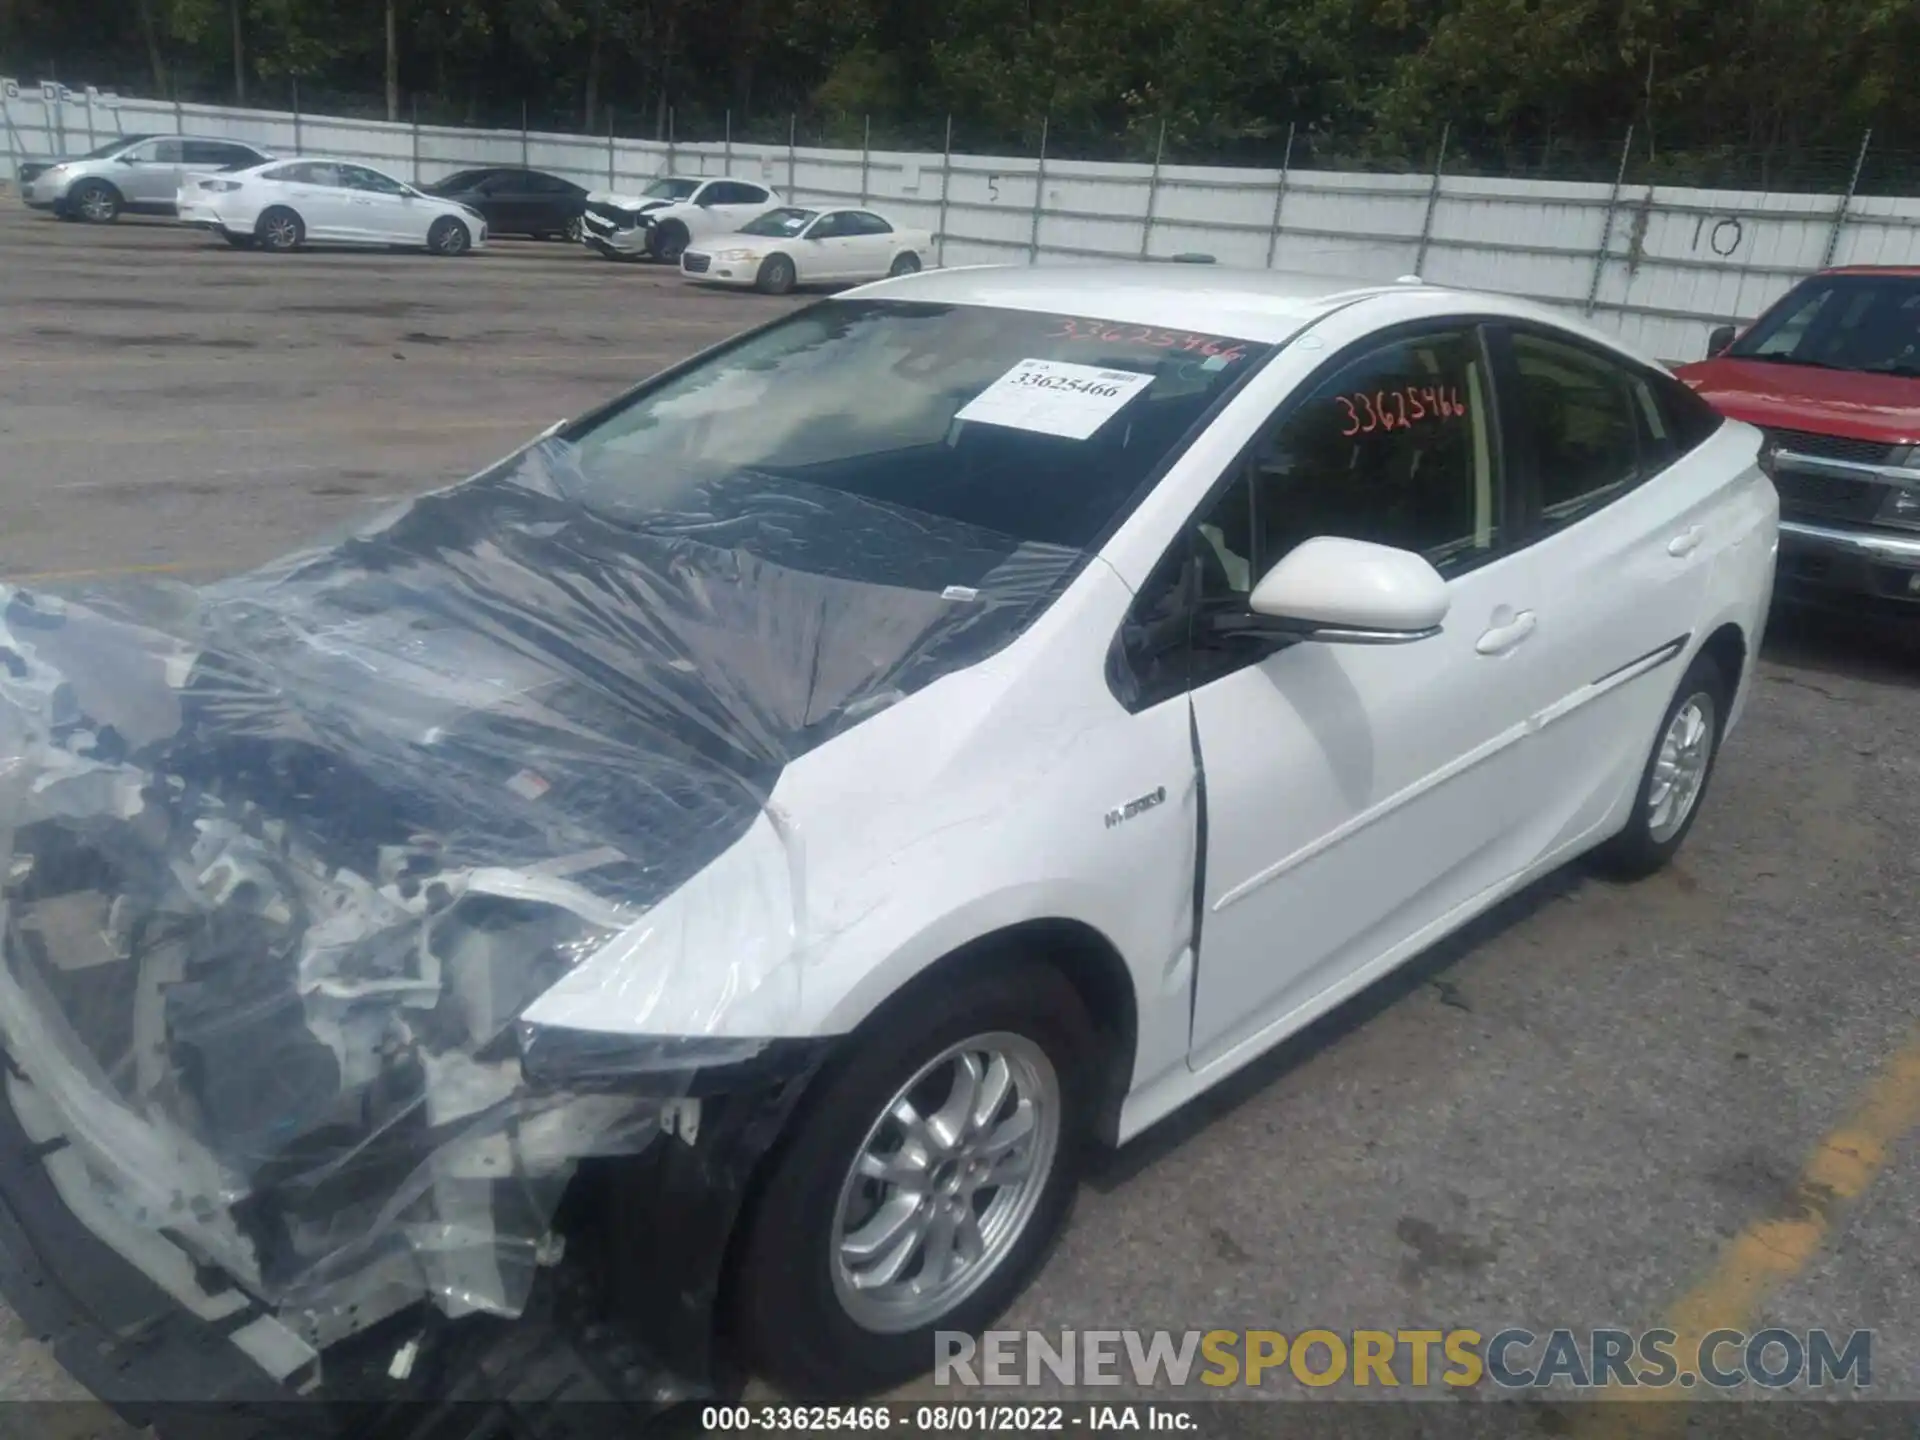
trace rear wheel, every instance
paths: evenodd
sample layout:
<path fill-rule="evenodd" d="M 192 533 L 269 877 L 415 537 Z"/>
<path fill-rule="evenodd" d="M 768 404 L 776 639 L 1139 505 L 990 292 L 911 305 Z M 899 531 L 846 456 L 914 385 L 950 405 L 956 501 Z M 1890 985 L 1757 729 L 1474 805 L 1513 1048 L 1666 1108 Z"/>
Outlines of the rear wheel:
<path fill-rule="evenodd" d="M 763 261 L 756 276 L 755 285 L 761 292 L 772 295 L 785 295 L 793 289 L 798 275 L 793 262 L 788 256 L 775 254 Z"/>
<path fill-rule="evenodd" d="M 1671 861 L 1690 829 L 1708 785 L 1724 727 L 1731 687 L 1711 656 L 1698 655 L 1683 678 L 1661 722 L 1636 794 L 1632 815 L 1624 829 L 1594 852 L 1596 867 L 1621 879 L 1648 877 Z"/>
<path fill-rule="evenodd" d="M 576 244 L 581 242 L 584 234 L 584 223 L 582 217 L 576 215 L 567 221 L 563 233 L 565 240 Z"/>
<path fill-rule="evenodd" d="M 942 975 L 937 993 L 921 986 L 887 1004 L 848 1041 L 844 1058 L 824 1074 L 775 1160 L 748 1218 L 730 1290 L 736 1328 L 755 1367 L 785 1391 L 811 1397 L 869 1395 L 927 1370 L 937 1330 L 976 1331 L 991 1323 L 1031 1280 L 1068 1215 L 1092 1113 L 1095 1047 L 1091 1025 L 1077 991 L 1059 972 L 1039 960 Z"/>
<path fill-rule="evenodd" d="M 88 180 L 75 187 L 68 199 L 70 212 L 89 223 L 109 223 L 116 220 L 122 209 L 122 197 L 112 185 L 100 180 Z"/>
<path fill-rule="evenodd" d="M 453 217 L 443 217 L 434 223 L 429 232 L 427 241 L 428 249 L 434 254 L 447 257 L 455 257 L 465 254 L 471 247 L 471 235 L 465 224 Z"/>
<path fill-rule="evenodd" d="M 889 277 L 897 277 L 917 273 L 922 267 L 918 255 L 908 250 L 896 257 L 889 270 Z"/>
<path fill-rule="evenodd" d="M 656 227 L 651 236 L 650 249 L 653 256 L 663 262 L 677 265 L 690 240 L 690 235 L 685 225 L 678 221 L 669 220 Z"/>
<path fill-rule="evenodd" d="M 261 248 L 276 253 L 286 253 L 298 249 L 304 242 L 304 223 L 297 213 L 285 206 L 274 206 L 262 213 L 256 225 L 255 239 Z"/>

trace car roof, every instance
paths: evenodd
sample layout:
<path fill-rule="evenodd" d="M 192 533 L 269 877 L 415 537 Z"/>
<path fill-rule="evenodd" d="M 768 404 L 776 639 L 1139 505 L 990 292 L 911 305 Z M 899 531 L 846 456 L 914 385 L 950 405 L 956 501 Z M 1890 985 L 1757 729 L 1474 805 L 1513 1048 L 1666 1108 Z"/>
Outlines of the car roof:
<path fill-rule="evenodd" d="M 1093 315 L 1116 322 L 1181 327 L 1270 344 L 1286 338 L 1306 323 L 1357 299 L 1408 288 L 1405 284 L 1367 282 L 1295 272 L 1232 269 L 1215 266 L 1138 262 L 1087 266 L 981 266 L 934 269 L 856 289 L 846 294 L 1031 311 Z"/>
<path fill-rule="evenodd" d="M 1437 285 L 1409 275 L 1392 281 L 1366 281 L 1354 277 L 1163 262 L 1122 262 L 1113 264 L 1029 266 L 1003 264 L 931 269 L 842 291 L 839 299 L 881 298 L 1075 315 L 1125 324 L 1192 330 L 1266 344 L 1283 342 L 1312 322 L 1356 302 L 1387 297 L 1424 299 L 1419 318 L 1461 315 L 1535 323 L 1582 339 L 1643 365 L 1651 363 L 1636 350 L 1563 309 L 1509 295 Z"/>

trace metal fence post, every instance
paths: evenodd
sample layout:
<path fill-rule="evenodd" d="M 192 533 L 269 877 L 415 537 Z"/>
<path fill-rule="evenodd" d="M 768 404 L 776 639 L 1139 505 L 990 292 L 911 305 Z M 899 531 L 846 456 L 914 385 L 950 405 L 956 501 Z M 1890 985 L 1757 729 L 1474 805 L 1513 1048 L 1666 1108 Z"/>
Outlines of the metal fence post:
<path fill-rule="evenodd" d="M 10 104 L 4 95 L 0 93 L 0 120 L 4 120 L 8 151 L 8 164 L 6 176 L 9 180 L 17 174 L 18 163 L 25 158 L 26 152 L 23 144 L 17 136 L 11 115 Z"/>
<path fill-rule="evenodd" d="M 1825 248 L 1821 265 L 1822 270 L 1828 268 L 1833 264 L 1841 234 L 1847 222 L 1851 201 L 1855 196 L 1872 136 L 1872 130 L 1868 129 L 1863 138 L 1846 190 L 1837 207 Z"/>
<path fill-rule="evenodd" d="M 952 120 L 950 112 L 946 118 L 942 165 L 942 188 L 936 237 L 936 265 L 944 266 L 944 249 L 949 208 L 949 195 L 951 171 L 952 137 Z"/>
<path fill-rule="evenodd" d="M 417 93 L 410 96 L 410 122 L 412 182 L 416 186 L 420 184 L 420 130 L 418 118 L 418 99 Z"/>
<path fill-rule="evenodd" d="M 1603 230 L 1596 253 L 1584 310 L 1585 315 L 1590 316 L 1594 313 L 1610 248 L 1612 226 L 1633 143 L 1635 127 L 1629 123 L 1623 145 L 1619 164 L 1606 208 Z"/>
<path fill-rule="evenodd" d="M 89 86 L 83 95 L 87 132 L 87 148 L 90 153 L 96 146 L 93 106 L 93 87 Z"/>
<path fill-rule="evenodd" d="M 1036 264 L 1039 252 L 1039 240 L 1043 210 L 1046 151 L 1050 121 L 1050 114 L 1043 117 L 1036 174 L 1036 192 L 1033 210 L 1029 249 L 1030 253 L 1029 264 Z"/>
<path fill-rule="evenodd" d="M 1149 258 L 1151 233 L 1154 221 L 1158 186 L 1160 181 L 1166 134 L 1166 122 L 1163 116 L 1160 124 L 1145 211 L 1139 257 L 1144 260 Z"/>
<path fill-rule="evenodd" d="M 730 176 L 733 169 L 731 127 L 731 112 L 729 107 L 724 113 L 724 132 L 723 173 Z"/>
<path fill-rule="evenodd" d="M 173 107 L 176 126 L 176 134 L 184 134 L 183 106 L 176 89 L 173 99 Z"/>
<path fill-rule="evenodd" d="M 862 207 L 867 206 L 869 189 L 871 121 L 870 115 L 864 117 L 861 168 L 861 186 L 860 203 Z"/>
<path fill-rule="evenodd" d="M 607 185 L 609 190 L 613 190 L 616 184 L 615 173 L 615 118 L 614 107 L 609 105 L 607 111 Z"/>
<path fill-rule="evenodd" d="M 1450 122 L 1444 124 L 1436 159 L 1433 178 L 1419 241 L 1414 270 L 1417 275 L 1423 270 L 1431 238 L 1432 226 L 1440 195 L 1445 156 L 1450 133 Z"/>
<path fill-rule="evenodd" d="M 530 161 L 530 147 L 528 129 L 528 109 L 526 101 L 523 97 L 521 134 L 522 144 L 522 168 L 528 168 Z"/>
<path fill-rule="evenodd" d="M 675 118 L 675 108 L 669 104 L 667 111 L 666 172 L 668 176 L 674 174 Z"/>
<path fill-rule="evenodd" d="M 797 115 L 790 111 L 787 178 L 785 197 L 790 204 L 794 198 L 797 125 Z"/>
<path fill-rule="evenodd" d="M 293 132 L 294 136 L 293 147 L 295 156 L 302 154 L 302 121 L 298 90 L 297 77 L 290 77 L 293 117 Z"/>
<path fill-rule="evenodd" d="M 1290 178 L 1291 153 L 1294 145 L 1297 122 L 1290 122 L 1277 183 L 1269 231 L 1269 238 L 1265 267 L 1272 270 L 1277 252 L 1277 244 L 1281 231 L 1282 210 Z"/>

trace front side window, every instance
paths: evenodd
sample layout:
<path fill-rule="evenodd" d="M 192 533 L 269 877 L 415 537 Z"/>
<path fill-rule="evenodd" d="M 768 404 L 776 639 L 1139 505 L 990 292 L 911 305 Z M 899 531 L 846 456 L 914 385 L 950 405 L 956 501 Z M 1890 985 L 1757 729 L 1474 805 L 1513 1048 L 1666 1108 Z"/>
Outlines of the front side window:
<path fill-rule="evenodd" d="M 1225 337 L 986 307 L 842 300 L 810 308 L 643 394 L 575 435 L 584 504 L 617 516 L 683 510 L 705 486 L 735 482 L 797 484 L 982 533 L 1078 551 L 1092 549 L 1127 512 L 1139 490 L 1237 381 L 1265 358 L 1266 347 Z"/>
<path fill-rule="evenodd" d="M 1920 377 L 1920 276 L 1857 274 L 1840 274 L 1810 280 L 1787 295 L 1725 353 L 1728 358 Z"/>
<path fill-rule="evenodd" d="M 1242 595 L 1299 543 L 1319 535 L 1359 539 L 1419 552 L 1445 574 L 1459 573 L 1493 554 L 1502 537 L 1494 423 L 1485 363 L 1475 332 L 1462 329 L 1391 342 L 1352 360 L 1317 385 L 1243 460 L 1239 485 L 1201 528 L 1220 561 L 1214 576 Z"/>
<path fill-rule="evenodd" d="M 1505 492 L 1486 357 L 1475 330 L 1462 328 L 1396 340 L 1366 349 L 1292 400 L 1225 478 L 1223 487 L 1142 586 L 1109 659 L 1109 680 L 1121 702 L 1136 711 L 1258 662 L 1273 649 L 1243 638 L 1211 643 L 1196 626 L 1209 611 L 1243 611 L 1259 579 L 1299 544 L 1318 535 L 1358 539 L 1417 551 L 1446 576 L 1461 573 L 1499 553 Z"/>
<path fill-rule="evenodd" d="M 1549 531 L 1566 526 L 1624 494 L 1663 468 L 1675 449 L 1665 417 L 1647 381 L 1622 366 L 1583 347 L 1520 332 L 1511 338 L 1519 387 L 1513 402 L 1517 420 L 1527 437 L 1537 479 L 1543 528 Z"/>

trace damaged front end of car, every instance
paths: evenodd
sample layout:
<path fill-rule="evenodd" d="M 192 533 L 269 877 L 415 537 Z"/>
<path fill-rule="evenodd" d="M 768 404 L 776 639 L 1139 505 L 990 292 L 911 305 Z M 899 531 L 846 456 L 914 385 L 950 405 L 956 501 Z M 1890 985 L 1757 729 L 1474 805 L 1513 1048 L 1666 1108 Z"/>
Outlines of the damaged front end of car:
<path fill-rule="evenodd" d="M 228 1397 L 401 1400 L 422 1385 L 550 1392 L 556 1352 L 584 1374 L 618 1372 L 601 1397 L 660 1404 L 707 1393 L 718 1377 L 707 1340 L 728 1230 L 748 1180 L 818 1058 L 811 1043 L 551 1031 L 522 1021 L 527 1006 L 598 949 L 620 938 L 759 812 L 763 778 L 674 731 L 688 666 L 664 665 L 667 682 L 602 673 L 588 642 L 556 641 L 522 613 L 449 624 L 447 607 L 495 605 L 427 573 L 401 577 L 375 557 L 333 554 L 220 592 L 150 591 L 129 611 L 0 588 L 0 1051 L 0 1288 L 88 1389 L 142 1419 L 153 1405 Z"/>

